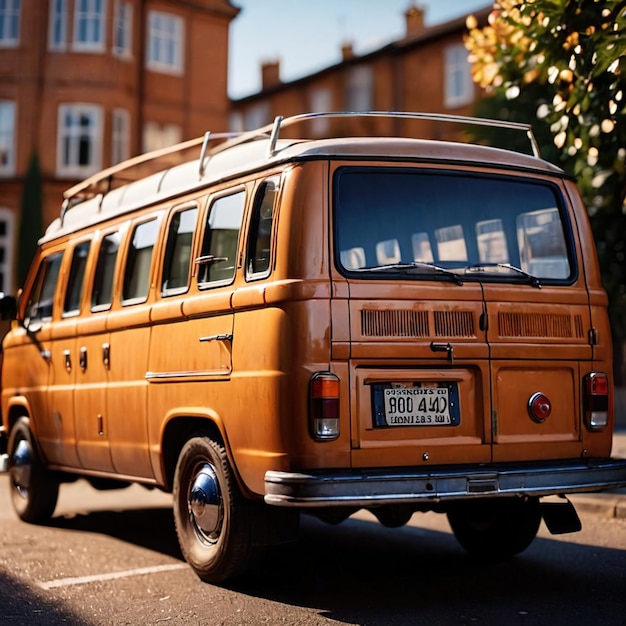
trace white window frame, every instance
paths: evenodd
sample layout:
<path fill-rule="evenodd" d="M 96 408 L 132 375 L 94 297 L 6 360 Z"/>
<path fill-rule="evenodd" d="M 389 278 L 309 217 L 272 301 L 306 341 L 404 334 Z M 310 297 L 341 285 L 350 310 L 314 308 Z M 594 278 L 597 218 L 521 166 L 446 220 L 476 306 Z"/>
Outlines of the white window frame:
<path fill-rule="evenodd" d="M 133 12 L 133 7 L 131 3 L 124 0 L 116 0 L 114 12 L 113 33 L 113 47 L 112 51 L 114 55 L 124 58 L 130 58 L 132 55 L 132 34 Z"/>
<path fill-rule="evenodd" d="M 67 0 L 50 0 L 49 29 L 48 37 L 49 41 L 49 49 L 53 51 L 64 51 L 67 49 L 68 33 L 68 13 Z"/>
<path fill-rule="evenodd" d="M 57 146 L 57 172 L 58 176 L 77 177 L 83 177 L 94 173 L 102 169 L 102 111 L 100 106 L 86 103 L 60 104 L 58 111 Z M 91 152 L 91 158 L 88 163 L 80 164 L 81 141 L 87 141 Z M 85 118 L 89 121 L 86 127 L 80 118 Z M 66 119 L 70 115 L 70 126 L 66 125 Z M 66 152 L 70 153 L 65 159 Z"/>
<path fill-rule="evenodd" d="M 105 48 L 105 32 L 107 0 L 75 0 L 74 13 L 73 38 L 72 50 L 79 52 L 104 52 Z M 87 31 L 85 40 L 78 38 L 81 33 L 81 23 L 87 21 Z"/>
<path fill-rule="evenodd" d="M 128 159 L 130 155 L 130 114 L 127 110 L 120 108 L 114 108 L 112 116 L 112 136 L 111 157 L 112 165 L 114 165 Z"/>
<path fill-rule="evenodd" d="M 0 176 L 12 176 L 15 172 L 15 155 L 16 149 L 15 132 L 17 117 L 17 106 L 15 102 L 10 100 L 0 100 L 0 157 L 6 152 L 7 157 L 5 163 L 0 159 Z"/>
<path fill-rule="evenodd" d="M 20 40 L 21 16 L 21 0 L 0 0 L 0 48 L 9 48 L 18 47 Z"/>
<path fill-rule="evenodd" d="M 0 222 L 4 222 L 6 226 L 4 235 L 0 234 L 0 249 L 4 249 L 4 258 L 0 258 L 0 272 L 4 278 L 4 284 L 0 283 L 0 291 L 6 294 L 10 294 L 14 293 L 13 286 L 13 254 L 15 214 L 9 208 L 0 208 Z"/>
<path fill-rule="evenodd" d="M 444 52 L 445 56 L 444 83 L 444 106 L 447 108 L 455 108 L 469 104 L 474 101 L 474 87 L 471 74 L 471 66 L 468 60 L 468 54 L 463 43 L 458 43 L 447 47 Z"/>
<path fill-rule="evenodd" d="M 175 124 L 160 124 L 154 121 L 147 121 L 144 126 L 143 131 L 143 152 L 149 152 L 174 145 L 181 142 L 182 138 L 182 131 L 181 127 Z"/>
<path fill-rule="evenodd" d="M 183 73 L 184 56 L 183 43 L 185 39 L 184 26 L 184 21 L 182 17 L 173 14 L 160 11 L 150 11 L 148 15 L 148 35 L 146 41 L 146 64 L 148 69 L 156 72 L 179 75 Z"/>

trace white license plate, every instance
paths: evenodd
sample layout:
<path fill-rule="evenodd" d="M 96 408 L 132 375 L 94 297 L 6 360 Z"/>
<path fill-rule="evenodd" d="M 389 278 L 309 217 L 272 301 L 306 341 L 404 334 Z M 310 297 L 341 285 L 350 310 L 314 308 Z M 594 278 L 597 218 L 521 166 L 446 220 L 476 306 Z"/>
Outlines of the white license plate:
<path fill-rule="evenodd" d="M 447 387 L 395 387 L 384 389 L 384 405 L 386 422 L 388 426 L 411 426 L 448 425 L 452 424 L 452 420 L 450 410 L 449 391 Z"/>

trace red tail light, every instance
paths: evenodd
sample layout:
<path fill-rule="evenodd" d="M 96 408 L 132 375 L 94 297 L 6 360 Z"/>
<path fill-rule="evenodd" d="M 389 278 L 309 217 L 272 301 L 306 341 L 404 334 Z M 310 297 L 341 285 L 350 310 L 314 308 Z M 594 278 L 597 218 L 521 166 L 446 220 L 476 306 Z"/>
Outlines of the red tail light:
<path fill-rule="evenodd" d="M 321 441 L 335 440 L 339 435 L 339 378 L 330 372 L 319 372 L 312 377 L 310 387 L 310 428 L 312 437 L 316 440 Z"/>
<path fill-rule="evenodd" d="M 609 410 L 609 383 L 607 375 L 601 372 L 591 372 L 585 376 L 584 383 L 585 392 L 584 397 L 585 422 L 588 428 L 594 430 L 600 429 L 606 427 L 608 423 Z"/>

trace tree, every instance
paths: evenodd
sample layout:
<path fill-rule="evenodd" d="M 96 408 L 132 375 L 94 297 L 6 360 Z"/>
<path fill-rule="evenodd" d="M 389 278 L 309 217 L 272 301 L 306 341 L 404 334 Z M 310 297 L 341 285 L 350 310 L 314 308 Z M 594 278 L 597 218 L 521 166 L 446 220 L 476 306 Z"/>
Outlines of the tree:
<path fill-rule="evenodd" d="M 42 182 L 37 153 L 33 152 L 25 178 L 21 209 L 21 215 L 18 239 L 18 276 L 19 284 L 23 285 L 32 260 L 37 250 L 38 240 L 43 233 L 42 204 Z"/>
<path fill-rule="evenodd" d="M 494 95 L 493 106 L 506 106 L 513 110 L 531 112 L 535 118 L 533 125 L 550 136 L 553 146 L 550 156 L 576 177 L 588 210 L 597 245 L 604 285 L 609 295 L 609 310 L 617 355 L 621 355 L 621 346 L 626 337 L 626 215 L 624 209 L 626 191 L 626 0 L 498 0 L 486 26 L 478 29 L 475 18 L 468 18 L 469 33 L 466 40 L 474 80 Z"/>

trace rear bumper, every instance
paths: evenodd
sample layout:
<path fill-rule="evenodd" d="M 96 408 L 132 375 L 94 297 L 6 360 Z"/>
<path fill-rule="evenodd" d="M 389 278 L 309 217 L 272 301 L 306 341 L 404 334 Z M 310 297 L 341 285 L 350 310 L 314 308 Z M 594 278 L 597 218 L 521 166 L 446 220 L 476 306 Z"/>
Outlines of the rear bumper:
<path fill-rule="evenodd" d="M 546 463 L 520 463 L 483 466 L 446 467 L 422 469 L 408 468 L 291 472 L 268 471 L 265 476 L 265 500 L 268 504 L 285 507 L 372 506 L 403 503 L 416 505 L 480 497 L 541 496 L 601 491 L 626 486 L 626 459 L 591 459 Z"/>

